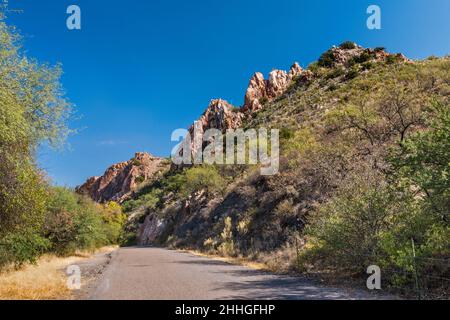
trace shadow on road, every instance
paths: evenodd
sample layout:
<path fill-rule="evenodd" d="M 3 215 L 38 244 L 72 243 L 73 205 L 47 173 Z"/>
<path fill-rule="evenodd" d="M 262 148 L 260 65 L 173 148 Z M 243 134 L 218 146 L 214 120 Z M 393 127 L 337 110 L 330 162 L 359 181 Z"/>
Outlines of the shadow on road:
<path fill-rule="evenodd" d="M 210 275 L 217 280 L 215 283 L 215 291 L 228 292 L 227 299 L 249 300 L 258 299 L 264 300 L 273 299 L 277 300 L 322 299 L 329 299 L 329 300 L 354 298 L 354 299 L 371 297 L 366 292 L 362 291 L 356 292 L 333 288 L 323 287 L 316 281 L 299 277 L 276 275 L 264 271 L 251 269 L 244 267 L 230 264 L 225 262 L 192 256 L 185 259 L 178 259 L 172 263 L 178 264 L 182 264 L 196 268 L 201 268 L 203 273 Z"/>

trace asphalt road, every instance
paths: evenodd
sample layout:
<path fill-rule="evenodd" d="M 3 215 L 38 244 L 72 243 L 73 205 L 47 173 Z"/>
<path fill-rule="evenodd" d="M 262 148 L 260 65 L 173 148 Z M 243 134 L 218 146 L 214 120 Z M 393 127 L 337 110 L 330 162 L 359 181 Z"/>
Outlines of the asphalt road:
<path fill-rule="evenodd" d="M 88 296 L 89 299 L 98 300 L 190 300 L 241 299 L 245 300 L 254 299 L 346 299 L 375 299 L 380 297 L 363 290 L 354 290 L 326 287 L 311 280 L 302 278 L 278 275 L 274 275 L 245 267 L 232 265 L 216 260 L 200 257 L 190 254 L 158 248 L 142 247 L 120 248 L 113 254 L 112 259 Z"/>

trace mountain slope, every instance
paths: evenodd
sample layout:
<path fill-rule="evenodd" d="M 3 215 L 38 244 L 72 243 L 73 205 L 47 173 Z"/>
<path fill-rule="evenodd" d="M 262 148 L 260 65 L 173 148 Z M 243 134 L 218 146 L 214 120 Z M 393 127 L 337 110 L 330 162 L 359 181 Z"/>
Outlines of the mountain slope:
<path fill-rule="evenodd" d="M 448 162 L 450 158 L 440 137 L 449 130 L 447 121 L 450 89 L 450 59 L 446 57 L 413 62 L 399 54 L 389 54 L 382 48 L 366 49 L 348 42 L 326 52 L 305 71 L 295 64 L 290 72 L 273 71 L 267 81 L 258 73 L 251 79 L 244 107 L 234 108 L 222 100 L 214 100 L 200 121 L 202 128 L 275 128 L 280 129 L 281 147 L 280 173 L 274 176 L 260 176 L 258 166 L 199 166 L 168 171 L 163 178 L 149 184 L 124 205 L 130 216 L 127 231 L 140 244 L 161 244 L 259 260 L 276 270 L 291 271 L 332 271 L 338 274 L 364 275 L 368 265 L 376 264 L 383 268 L 387 283 L 398 288 L 408 288 L 414 284 L 414 267 L 419 273 L 424 286 L 449 292 L 446 282 L 432 282 L 430 275 L 441 280 L 449 277 L 448 261 L 450 250 Z M 435 151 L 433 159 L 426 158 L 420 151 L 425 142 Z M 431 172 L 440 178 L 438 187 L 431 180 L 421 172 Z M 411 255 L 411 241 L 416 247 L 416 259 Z"/>

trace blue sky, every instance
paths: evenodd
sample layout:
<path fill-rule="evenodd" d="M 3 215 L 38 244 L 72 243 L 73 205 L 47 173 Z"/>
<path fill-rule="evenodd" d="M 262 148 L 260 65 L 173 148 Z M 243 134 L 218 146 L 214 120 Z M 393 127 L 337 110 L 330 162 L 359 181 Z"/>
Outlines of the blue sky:
<path fill-rule="evenodd" d="M 323 51 L 346 40 L 351 40 L 368 47 L 383 46 L 392 52 L 401 52 L 411 58 L 422 58 L 432 55 L 442 56 L 450 53 L 450 1 L 446 0 L 279 0 L 275 1 L 253 0 L 190 0 L 129 0 L 125 1 L 103 0 L 10 0 L 10 9 L 23 9 L 22 13 L 10 13 L 8 21 L 19 29 L 24 37 L 24 47 L 28 55 L 51 63 L 62 63 L 64 71 L 63 84 L 70 100 L 74 103 L 81 118 L 71 121 L 71 127 L 81 129 L 79 133 L 69 138 L 69 146 L 60 152 L 41 148 L 38 161 L 57 185 L 76 186 L 90 176 L 102 174 L 109 165 L 129 159 L 138 151 L 146 151 L 159 156 L 168 156 L 174 144 L 169 140 L 173 129 L 188 127 L 204 110 L 211 99 L 221 97 L 236 105 L 242 104 L 249 78 L 256 70 L 267 74 L 272 68 L 287 69 L 296 60 L 304 67 L 316 59 Z M 82 31 L 69 31 L 66 27 L 66 8 L 73 3 L 79 5 L 82 11 Z M 369 30 L 366 26 L 366 8 L 372 4 L 380 5 L 382 12 L 382 30 Z"/>

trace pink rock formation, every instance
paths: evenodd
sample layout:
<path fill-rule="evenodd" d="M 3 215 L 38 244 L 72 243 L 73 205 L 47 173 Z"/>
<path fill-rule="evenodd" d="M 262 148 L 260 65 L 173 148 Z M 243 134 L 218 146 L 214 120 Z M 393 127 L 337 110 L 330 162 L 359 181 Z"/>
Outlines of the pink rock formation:
<path fill-rule="evenodd" d="M 243 110 L 247 113 L 257 111 L 263 107 L 263 101 L 265 100 L 269 101 L 283 94 L 295 78 L 301 76 L 304 71 L 299 65 L 298 63 L 294 63 L 289 72 L 281 70 L 273 70 L 269 75 L 269 79 L 265 80 L 263 75 L 259 72 L 254 74 L 254 75 L 250 80 L 248 88 L 245 95 L 245 100 Z"/>
<path fill-rule="evenodd" d="M 82 185 L 76 188 L 77 193 L 91 197 L 94 201 L 101 202 L 113 201 L 122 202 L 127 199 L 132 192 L 136 190 L 137 186 L 142 182 L 151 179 L 157 173 L 164 168 L 163 159 L 154 157 L 147 153 L 136 153 L 135 157 L 129 161 L 116 164 L 107 169 L 103 176 L 90 178 Z"/>

